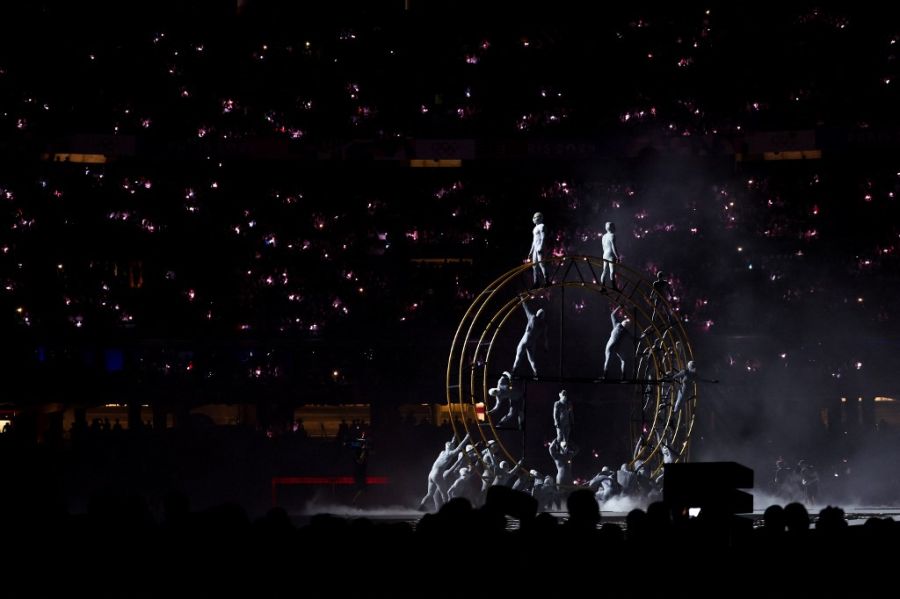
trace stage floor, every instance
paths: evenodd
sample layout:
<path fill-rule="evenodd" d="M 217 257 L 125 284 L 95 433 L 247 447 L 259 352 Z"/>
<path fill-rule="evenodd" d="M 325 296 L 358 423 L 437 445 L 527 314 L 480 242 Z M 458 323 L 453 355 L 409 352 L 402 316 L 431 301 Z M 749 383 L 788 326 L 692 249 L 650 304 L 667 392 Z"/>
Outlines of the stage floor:
<path fill-rule="evenodd" d="M 360 509 L 349 506 L 332 505 L 328 506 L 316 506 L 316 509 L 309 511 L 290 511 L 289 515 L 296 526 L 305 526 L 313 515 L 320 514 L 329 514 L 350 519 L 367 518 L 374 521 L 393 522 L 407 522 L 413 525 L 423 516 L 423 512 L 403 507 L 392 507 L 365 509 Z M 850 526 L 861 525 L 868 519 L 873 517 L 900 520 L 900 506 L 853 506 L 849 508 L 840 506 L 845 512 L 845 517 Z M 624 526 L 628 511 L 601 511 L 601 523 L 610 522 Z M 754 519 L 754 526 L 762 526 L 763 509 L 742 515 Z M 808 505 L 807 509 L 813 522 L 822 508 L 827 505 Z M 563 520 L 568 516 L 565 511 L 550 511 L 552 515 Z M 510 518 L 509 529 L 514 530 L 518 528 L 518 521 Z"/>

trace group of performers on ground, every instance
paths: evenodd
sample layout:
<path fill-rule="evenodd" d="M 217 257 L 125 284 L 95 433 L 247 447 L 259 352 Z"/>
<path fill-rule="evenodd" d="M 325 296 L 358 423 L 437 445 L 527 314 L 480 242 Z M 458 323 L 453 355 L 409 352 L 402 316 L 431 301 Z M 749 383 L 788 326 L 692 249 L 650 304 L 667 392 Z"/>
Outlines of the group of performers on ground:
<path fill-rule="evenodd" d="M 629 497 L 652 501 L 661 499 L 661 478 L 652 479 L 648 467 L 640 460 L 635 461 L 632 468 L 624 462 L 617 471 L 605 466 L 588 481 L 573 480 L 572 461 L 579 450 L 564 439 L 555 438 L 547 447 L 556 467 L 556 475 L 541 473 L 533 469 L 525 471 L 522 460 L 512 465 L 504 458 L 496 440 L 472 444 L 468 434 L 458 443 L 453 440 L 447 442 L 435 461 L 428 476 L 428 488 L 418 507 L 422 510 L 439 509 L 451 499 L 464 497 L 474 506 L 482 506 L 491 485 L 504 486 L 530 494 L 537 500 L 539 511 L 562 510 L 569 493 L 576 488 L 590 488 L 601 505 L 616 498 Z"/>

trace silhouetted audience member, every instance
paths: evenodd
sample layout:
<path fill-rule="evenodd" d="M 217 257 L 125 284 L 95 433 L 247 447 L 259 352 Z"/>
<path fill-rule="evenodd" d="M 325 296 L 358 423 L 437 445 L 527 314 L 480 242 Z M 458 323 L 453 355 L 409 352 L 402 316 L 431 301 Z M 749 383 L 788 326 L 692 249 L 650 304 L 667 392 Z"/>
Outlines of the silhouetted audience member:
<path fill-rule="evenodd" d="M 596 532 L 599 523 L 601 519 L 600 509 L 593 492 L 588 489 L 578 489 L 570 493 L 566 501 L 566 506 L 569 516 L 565 523 L 565 527 L 568 532 L 580 534 L 586 532 Z"/>
<path fill-rule="evenodd" d="M 815 525 L 815 529 L 824 533 L 835 533 L 843 530 L 847 528 L 848 524 L 845 518 L 845 514 L 844 510 L 838 507 L 827 506 L 820 511 Z"/>
<path fill-rule="evenodd" d="M 650 539 L 650 524 L 646 511 L 639 509 L 633 509 L 626 515 L 626 521 L 625 540 L 631 545 L 638 547 L 642 546 Z"/>
<path fill-rule="evenodd" d="M 800 503 L 795 502 L 787 504 L 784 508 L 784 516 L 788 534 L 795 538 L 804 538 L 808 532 L 810 527 L 810 520 L 808 512 L 805 506 Z"/>
<path fill-rule="evenodd" d="M 772 505 L 765 510 L 763 516 L 763 529 L 770 538 L 779 538 L 784 534 L 786 526 L 786 517 L 785 510 L 779 505 Z"/>

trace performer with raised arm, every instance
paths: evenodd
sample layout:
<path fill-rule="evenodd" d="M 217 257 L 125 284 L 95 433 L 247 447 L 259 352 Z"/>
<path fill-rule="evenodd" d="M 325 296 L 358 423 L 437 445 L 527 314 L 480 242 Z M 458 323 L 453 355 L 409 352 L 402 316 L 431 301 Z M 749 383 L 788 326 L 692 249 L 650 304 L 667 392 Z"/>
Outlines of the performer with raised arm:
<path fill-rule="evenodd" d="M 435 509 L 439 509 L 446 502 L 449 489 L 449 482 L 444 480 L 444 472 L 455 463 L 469 440 L 468 434 L 460 441 L 459 445 L 455 445 L 453 440 L 446 442 L 444 448 L 439 454 L 432 467 L 428 476 L 428 487 L 425 495 L 420 502 L 419 509 L 424 510 L 429 500 L 433 502 Z"/>
<path fill-rule="evenodd" d="M 675 462 L 676 457 L 674 449 L 667 435 L 663 435 L 658 431 L 656 431 L 656 436 L 659 446 L 663 464 L 671 464 Z M 663 475 L 661 472 L 660 474 L 654 481 L 661 485 Z"/>
<path fill-rule="evenodd" d="M 503 427 L 515 427 L 519 430 L 522 430 L 524 423 L 524 416 L 523 407 L 524 399 L 523 392 L 517 388 L 512 388 L 509 394 L 509 408 L 507 414 L 499 421 L 498 426 Z"/>
<path fill-rule="evenodd" d="M 512 487 L 513 483 L 516 481 L 518 473 L 524 461 L 520 459 L 517 463 L 511 466 L 505 461 L 501 461 L 495 471 L 495 477 L 493 483 L 494 486 L 499 486 Z"/>
<path fill-rule="evenodd" d="M 566 441 L 553 440 L 548 448 L 550 455 L 553 460 L 557 470 L 556 482 L 559 487 L 572 484 L 574 480 L 572 461 L 577 454 L 579 449 L 571 447 Z"/>
<path fill-rule="evenodd" d="M 545 351 L 549 350 L 549 340 L 546 327 L 545 313 L 543 309 L 539 309 L 535 312 L 531 312 L 526 301 L 523 300 L 521 304 L 526 314 L 527 322 L 525 331 L 517 347 L 515 359 L 512 369 L 512 374 L 516 373 L 523 356 L 527 357 L 529 363 L 534 377 L 538 374 L 533 352 L 538 335 L 543 337 Z"/>
<path fill-rule="evenodd" d="M 496 387 L 489 389 L 488 394 L 495 399 L 496 403 L 489 411 L 488 413 L 492 415 L 496 413 L 502 409 L 504 403 L 510 399 L 511 389 L 511 380 L 512 376 L 510 372 L 504 370 L 499 379 Z"/>
<path fill-rule="evenodd" d="M 615 309 L 610 314 L 612 329 L 605 348 L 605 356 L 602 379 L 607 378 L 609 371 L 609 360 L 614 353 L 620 361 L 621 377 L 624 380 L 626 376 L 625 366 L 626 362 L 620 350 L 621 345 L 624 339 L 629 333 L 627 329 L 630 323 L 630 319 L 627 315 L 620 321 L 616 320 Z"/>

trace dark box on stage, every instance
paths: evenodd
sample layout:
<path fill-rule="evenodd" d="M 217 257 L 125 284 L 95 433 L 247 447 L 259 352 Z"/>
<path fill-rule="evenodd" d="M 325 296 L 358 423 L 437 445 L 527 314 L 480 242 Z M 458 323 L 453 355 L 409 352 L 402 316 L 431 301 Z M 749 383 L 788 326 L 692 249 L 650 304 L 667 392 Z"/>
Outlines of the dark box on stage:
<path fill-rule="evenodd" d="M 753 496 L 738 489 L 753 489 L 753 470 L 735 462 L 702 462 L 700 463 L 688 463 L 668 464 L 664 466 L 664 502 L 674 507 L 713 509 L 721 513 L 747 513 L 753 511 Z"/>

